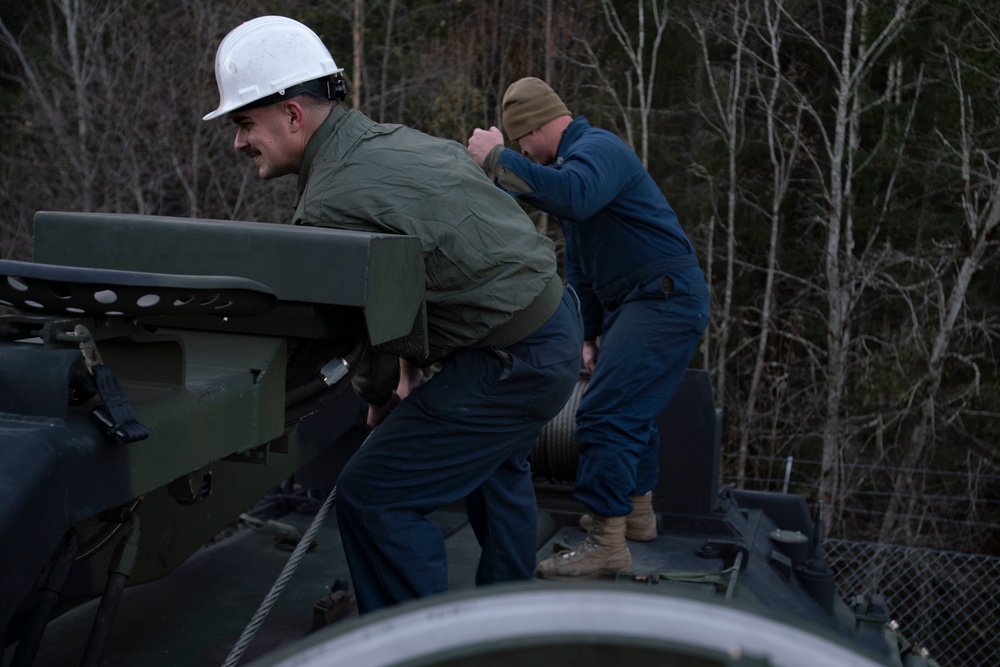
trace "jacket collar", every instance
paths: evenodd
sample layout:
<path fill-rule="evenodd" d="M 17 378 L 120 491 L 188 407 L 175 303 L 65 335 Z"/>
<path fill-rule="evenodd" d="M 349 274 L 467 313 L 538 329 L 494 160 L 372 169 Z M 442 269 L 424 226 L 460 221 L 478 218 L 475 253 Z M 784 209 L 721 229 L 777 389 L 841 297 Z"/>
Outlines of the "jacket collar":
<path fill-rule="evenodd" d="M 332 109 L 327 117 L 310 139 L 303 154 L 298 175 L 298 183 L 296 201 L 296 206 L 303 193 L 311 172 L 313 162 L 321 147 L 334 133 L 339 121 L 349 112 L 342 103 L 338 103 Z"/>
<path fill-rule="evenodd" d="M 561 165 L 564 160 L 563 151 L 568 150 L 571 145 L 579 138 L 590 125 L 585 116 L 581 115 L 575 118 L 566 128 L 563 133 L 557 152 L 556 164 Z"/>

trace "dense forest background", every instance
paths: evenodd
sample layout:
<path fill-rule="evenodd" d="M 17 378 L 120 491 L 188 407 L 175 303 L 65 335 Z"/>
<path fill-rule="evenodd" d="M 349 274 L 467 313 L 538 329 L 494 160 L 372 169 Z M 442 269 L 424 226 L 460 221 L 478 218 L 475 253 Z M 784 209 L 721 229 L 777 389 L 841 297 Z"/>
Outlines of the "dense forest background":
<path fill-rule="evenodd" d="M 498 124 L 499 101 L 507 84 L 524 75 L 541 76 L 560 92 L 573 112 L 619 134 L 633 146 L 676 209 L 696 245 L 713 289 L 713 322 L 694 364 L 712 372 L 717 404 L 724 410 L 724 477 L 737 485 L 781 489 L 791 456 L 790 490 L 805 493 L 833 536 L 1000 555 L 1000 382 L 995 348 L 1000 332 L 997 226 L 1000 220 L 1000 6 L 993 0 L 578 0 L 283 0 L 171 0 L 0 0 L 0 259 L 31 259 L 33 214 L 39 210 L 100 211 L 282 222 L 290 215 L 294 178 L 262 183 L 249 163 L 231 149 L 233 134 L 227 120 L 201 122 L 218 101 L 213 68 L 215 50 L 225 33 L 247 18 L 275 12 L 304 21 L 320 34 L 349 79 L 349 103 L 379 121 L 398 122 L 463 143 L 474 128 Z M 558 226 L 535 214 L 539 228 L 560 243 Z"/>

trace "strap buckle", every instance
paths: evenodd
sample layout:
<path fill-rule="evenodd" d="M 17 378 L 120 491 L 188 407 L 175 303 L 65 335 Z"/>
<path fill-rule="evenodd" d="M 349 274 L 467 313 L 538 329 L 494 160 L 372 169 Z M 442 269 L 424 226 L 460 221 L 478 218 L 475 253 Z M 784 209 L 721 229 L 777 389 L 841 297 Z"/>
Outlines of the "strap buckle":
<path fill-rule="evenodd" d="M 79 347 L 89 374 L 92 376 L 94 387 L 103 404 L 94 408 L 91 414 L 94 421 L 106 434 L 122 444 L 143 440 L 149 437 L 150 433 L 147 427 L 138 422 L 133 408 L 113 371 L 103 361 L 92 336 L 86 326 L 77 323 L 72 336 L 79 341 Z"/>

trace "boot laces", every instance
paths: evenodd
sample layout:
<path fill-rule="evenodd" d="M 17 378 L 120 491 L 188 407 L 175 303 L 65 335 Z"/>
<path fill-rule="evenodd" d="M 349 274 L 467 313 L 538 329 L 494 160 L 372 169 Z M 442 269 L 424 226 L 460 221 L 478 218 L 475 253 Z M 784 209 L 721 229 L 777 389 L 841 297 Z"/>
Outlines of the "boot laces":
<path fill-rule="evenodd" d="M 583 542 L 573 549 L 563 551 L 557 554 L 557 557 L 567 560 L 585 552 L 592 551 L 598 548 L 598 546 L 592 539 L 590 535 L 588 535 Z"/>

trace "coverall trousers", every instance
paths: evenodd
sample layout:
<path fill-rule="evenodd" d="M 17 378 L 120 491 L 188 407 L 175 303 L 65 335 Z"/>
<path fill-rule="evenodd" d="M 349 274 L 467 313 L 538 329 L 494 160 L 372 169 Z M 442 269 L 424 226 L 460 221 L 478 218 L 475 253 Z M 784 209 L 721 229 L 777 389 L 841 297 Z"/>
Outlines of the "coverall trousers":
<path fill-rule="evenodd" d="M 700 341 L 708 322 L 710 297 L 700 268 L 696 266 L 670 273 L 673 284 L 669 292 L 663 288 L 663 274 L 636 284 L 606 317 L 596 366 L 577 409 L 575 439 L 580 454 L 574 496 L 596 514 L 604 516 L 621 516 L 629 514 L 633 507 L 630 496 L 643 494 L 656 488 L 659 475 L 659 436 L 654 420 L 672 397 Z"/>
<path fill-rule="evenodd" d="M 532 578 L 536 562 L 537 513 L 528 457 L 542 427 L 557 414 L 571 393 L 579 376 L 582 334 L 579 306 L 571 289 L 566 289 L 560 306 L 546 323 L 520 342 L 502 350 L 491 348 L 465 350 L 449 356 L 438 373 L 404 399 L 370 436 L 346 465 L 339 479 L 336 506 L 339 527 L 360 614 L 404 601 L 447 591 L 448 579 L 444 535 L 426 515 L 461 498 L 482 550 L 476 574 L 476 585 Z"/>

